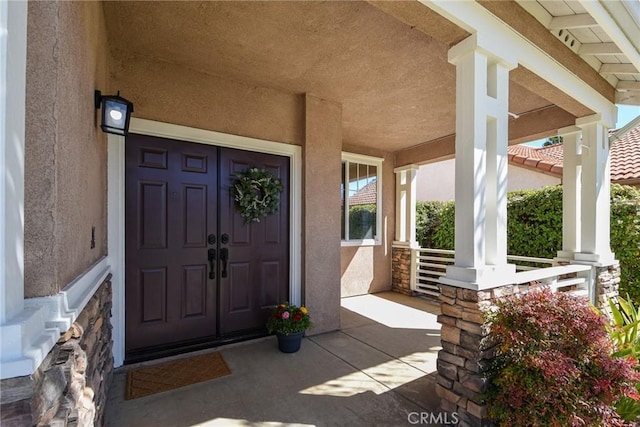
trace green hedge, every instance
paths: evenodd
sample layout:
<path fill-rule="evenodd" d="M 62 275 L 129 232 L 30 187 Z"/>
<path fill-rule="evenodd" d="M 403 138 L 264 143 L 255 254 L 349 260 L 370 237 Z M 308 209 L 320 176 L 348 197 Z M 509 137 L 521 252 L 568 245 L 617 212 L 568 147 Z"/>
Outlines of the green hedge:
<path fill-rule="evenodd" d="M 508 193 L 508 222 L 507 226 L 508 240 L 507 245 L 509 254 L 548 258 L 554 258 L 562 246 L 562 186 L 556 186 L 535 190 L 517 191 Z M 621 265 L 622 273 L 620 291 L 623 296 L 627 293 L 639 304 L 640 300 L 640 190 L 627 186 L 613 184 L 611 188 L 611 247 Z M 453 202 L 418 202 L 417 207 L 417 236 L 422 246 L 444 249 L 454 249 L 454 235 L 455 215 Z"/>
<path fill-rule="evenodd" d="M 356 239 L 373 239 L 376 228 L 376 204 L 369 204 L 367 205 L 357 205 L 349 207 L 349 238 L 353 240 Z"/>

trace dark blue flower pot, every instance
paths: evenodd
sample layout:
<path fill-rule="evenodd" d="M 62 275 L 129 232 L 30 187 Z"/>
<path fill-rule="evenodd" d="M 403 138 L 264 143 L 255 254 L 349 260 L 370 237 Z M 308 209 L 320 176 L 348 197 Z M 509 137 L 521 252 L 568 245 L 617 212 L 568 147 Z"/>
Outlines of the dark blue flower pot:
<path fill-rule="evenodd" d="M 279 350 L 285 353 L 293 353 L 297 352 L 300 348 L 302 339 L 304 335 L 304 331 L 299 332 L 288 334 L 282 334 L 278 333 L 276 334 L 278 342 Z"/>

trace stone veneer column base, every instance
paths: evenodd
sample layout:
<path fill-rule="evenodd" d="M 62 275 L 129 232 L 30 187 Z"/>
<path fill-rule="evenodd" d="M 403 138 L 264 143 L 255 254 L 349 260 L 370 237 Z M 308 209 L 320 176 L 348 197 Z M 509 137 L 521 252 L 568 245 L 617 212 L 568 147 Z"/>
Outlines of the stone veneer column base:
<path fill-rule="evenodd" d="M 112 301 L 111 276 L 108 276 L 68 331 L 62 335 L 58 342 L 45 358 L 42 364 L 33 375 L 2 380 L 0 386 L 2 391 L 0 403 L 0 424 L 4 427 L 41 425 L 54 426 L 100 426 L 104 424 L 103 417 L 113 370 L 112 342 L 110 321 Z"/>
<path fill-rule="evenodd" d="M 489 362 L 495 355 L 497 346 L 489 339 L 489 329 L 484 323 L 483 312 L 495 306 L 497 301 L 511 295 L 524 293 L 532 289 L 528 284 L 497 287 L 489 290 L 477 291 L 445 285 L 440 286 L 441 315 L 438 316 L 438 322 L 442 325 L 441 332 L 442 349 L 438 354 L 436 391 L 441 400 L 441 410 L 451 413 L 457 413 L 460 427 L 493 426 L 487 419 L 487 411 L 478 395 L 486 390 L 483 372 Z M 617 298 L 620 279 L 620 267 L 618 263 L 610 266 L 596 267 L 596 304 L 607 312 L 606 298 Z"/>
<path fill-rule="evenodd" d="M 595 267 L 596 271 L 595 283 L 596 291 L 596 305 L 599 307 L 606 307 L 607 305 L 606 299 L 612 299 L 616 300 L 619 295 L 619 288 L 621 271 L 619 261 L 614 264 L 609 266 Z"/>
<path fill-rule="evenodd" d="M 442 325 L 441 332 L 442 349 L 438 354 L 436 391 L 441 400 L 441 409 L 449 413 L 457 413 L 460 427 L 477 426 L 489 426 L 493 424 L 487 420 L 487 411 L 478 395 L 485 390 L 485 381 L 482 373 L 489 360 L 495 356 L 496 347 L 488 337 L 488 329 L 484 324 L 483 312 L 493 306 L 498 299 L 520 292 L 529 286 L 510 285 L 483 291 L 478 291 L 442 285 L 440 298 L 442 314 L 438 316 L 438 322 Z"/>
<path fill-rule="evenodd" d="M 392 247 L 392 290 L 409 296 L 413 295 L 410 284 L 411 274 L 411 248 Z"/>

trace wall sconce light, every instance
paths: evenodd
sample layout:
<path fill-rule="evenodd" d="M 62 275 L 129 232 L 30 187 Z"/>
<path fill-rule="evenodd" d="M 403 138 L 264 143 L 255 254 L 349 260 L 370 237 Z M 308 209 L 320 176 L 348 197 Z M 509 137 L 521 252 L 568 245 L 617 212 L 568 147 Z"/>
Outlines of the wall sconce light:
<path fill-rule="evenodd" d="M 129 101 L 119 96 L 119 92 L 115 95 L 102 95 L 100 91 L 96 90 L 94 95 L 95 97 L 95 108 L 99 109 L 102 104 L 101 127 L 104 132 L 113 134 L 126 136 L 128 133 L 131 113 L 133 112 L 133 104 Z"/>

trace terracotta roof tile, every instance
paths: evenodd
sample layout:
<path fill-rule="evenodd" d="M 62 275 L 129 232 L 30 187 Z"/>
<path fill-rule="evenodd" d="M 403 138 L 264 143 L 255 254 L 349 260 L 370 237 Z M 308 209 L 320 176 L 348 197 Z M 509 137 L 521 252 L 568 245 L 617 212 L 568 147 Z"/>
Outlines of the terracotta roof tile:
<path fill-rule="evenodd" d="M 377 197 L 377 188 L 376 181 L 373 181 L 363 187 L 356 193 L 353 196 L 349 197 L 349 206 L 362 205 L 375 204 Z"/>
<path fill-rule="evenodd" d="M 619 139 L 612 142 L 611 149 L 611 177 L 614 182 L 640 179 L 640 127 L 636 127 L 628 132 Z"/>
<path fill-rule="evenodd" d="M 615 182 L 636 181 L 640 180 L 640 125 L 628 131 L 618 139 L 612 142 L 610 154 L 611 162 L 611 180 Z M 546 147 L 531 147 L 523 145 L 516 145 L 508 147 L 509 163 L 521 164 L 558 175 L 562 175 L 563 149 L 563 144 L 557 144 Z M 610 131 L 610 135 L 615 135 L 615 131 Z"/>

